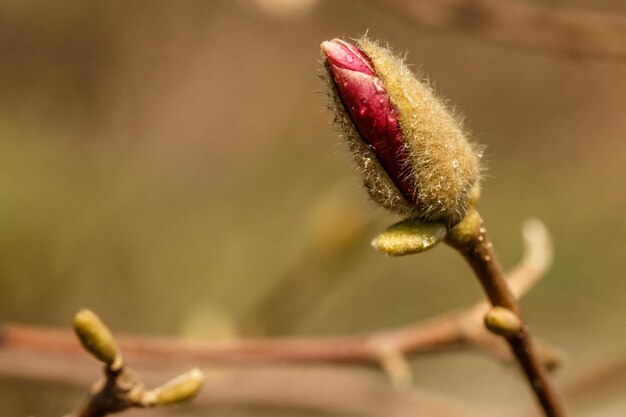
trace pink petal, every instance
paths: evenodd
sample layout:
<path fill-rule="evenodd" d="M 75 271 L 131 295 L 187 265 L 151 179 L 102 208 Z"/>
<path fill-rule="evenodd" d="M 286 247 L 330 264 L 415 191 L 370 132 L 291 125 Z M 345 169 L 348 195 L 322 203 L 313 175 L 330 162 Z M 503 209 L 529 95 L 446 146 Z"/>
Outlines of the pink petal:
<path fill-rule="evenodd" d="M 322 50 L 328 59 L 328 66 L 334 80 L 337 91 L 360 136 L 373 150 L 377 158 L 392 180 L 408 201 L 417 203 L 417 193 L 411 177 L 407 174 L 408 153 L 404 145 L 404 139 L 398 119 L 398 113 L 388 96 L 381 79 L 376 76 L 366 56 L 354 46 L 338 40 L 322 43 Z"/>
<path fill-rule="evenodd" d="M 374 71 L 368 57 L 364 54 L 355 46 L 339 39 L 334 39 L 331 41 L 326 41 L 321 44 L 321 48 L 330 63 L 337 67 L 351 70 L 371 75 L 375 75 Z"/>

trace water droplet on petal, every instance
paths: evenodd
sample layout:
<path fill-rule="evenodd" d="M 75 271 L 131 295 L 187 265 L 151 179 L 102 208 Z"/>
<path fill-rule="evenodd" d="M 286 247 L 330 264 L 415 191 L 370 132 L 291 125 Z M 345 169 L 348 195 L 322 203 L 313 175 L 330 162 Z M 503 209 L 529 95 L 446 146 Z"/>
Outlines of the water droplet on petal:
<path fill-rule="evenodd" d="M 354 56 L 353 58 L 352 54 L 345 54 L 345 58 L 348 63 L 352 63 L 354 60 Z"/>

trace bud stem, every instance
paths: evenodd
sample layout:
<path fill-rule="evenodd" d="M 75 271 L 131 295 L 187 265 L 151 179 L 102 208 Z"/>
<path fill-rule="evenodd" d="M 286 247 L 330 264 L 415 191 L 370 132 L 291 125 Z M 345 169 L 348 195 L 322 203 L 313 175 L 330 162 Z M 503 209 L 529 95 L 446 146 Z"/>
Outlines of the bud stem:
<path fill-rule="evenodd" d="M 492 243 L 488 240 L 482 219 L 476 210 L 471 209 L 463 220 L 457 225 L 451 229 L 446 238 L 446 243 L 460 252 L 470 265 L 481 284 L 489 300 L 494 307 L 504 307 L 517 315 L 523 323 L 519 330 L 506 339 L 547 417 L 565 417 L 565 413 L 560 397 L 547 376 L 546 370 L 541 361 L 522 317 L 518 302 L 507 283 L 502 269 L 496 258 Z"/>

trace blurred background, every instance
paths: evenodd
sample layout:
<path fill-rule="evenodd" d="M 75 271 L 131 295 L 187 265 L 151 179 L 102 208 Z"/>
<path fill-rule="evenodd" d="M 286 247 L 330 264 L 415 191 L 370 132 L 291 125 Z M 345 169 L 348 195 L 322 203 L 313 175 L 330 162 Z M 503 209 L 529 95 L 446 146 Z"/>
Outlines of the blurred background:
<path fill-rule="evenodd" d="M 118 332 L 227 340 L 243 336 L 333 335 L 357 333 L 411 323 L 483 298 L 479 286 L 460 257 L 443 245 L 423 255 L 391 260 L 372 251 L 368 240 L 396 219 L 370 203 L 360 185 L 351 158 L 332 125 L 321 75 L 319 44 L 328 38 L 369 35 L 389 42 L 398 51 L 408 51 L 408 63 L 429 76 L 438 91 L 460 110 L 476 141 L 486 146 L 487 174 L 480 208 L 503 265 L 511 268 L 521 255 L 520 225 L 531 216 L 545 221 L 554 238 L 556 262 L 544 280 L 523 299 L 523 308 L 535 334 L 565 349 L 567 361 L 555 377 L 560 385 L 609 358 L 624 358 L 626 346 L 626 202 L 624 158 L 626 151 L 626 63 L 616 60 L 582 60 L 495 44 L 466 34 L 423 30 L 365 1 L 291 0 L 85 2 L 76 0 L 46 2 L 6 0 L 0 4 L 0 321 L 68 327 L 74 312 L 83 306 L 95 310 Z M 412 361 L 417 385 L 483 406 L 532 401 L 516 371 L 470 351 L 420 357 Z M 85 393 L 49 384 L 0 378 L 1 415 L 57 416 L 73 408 Z M 624 416 L 626 383 L 608 389 L 603 397 L 574 409 L 579 416 Z M 256 416 L 309 416 L 311 412 L 231 407 L 209 410 L 180 408 L 175 415 Z M 623 2 L 578 0 L 566 3 L 606 12 L 626 13 Z"/>

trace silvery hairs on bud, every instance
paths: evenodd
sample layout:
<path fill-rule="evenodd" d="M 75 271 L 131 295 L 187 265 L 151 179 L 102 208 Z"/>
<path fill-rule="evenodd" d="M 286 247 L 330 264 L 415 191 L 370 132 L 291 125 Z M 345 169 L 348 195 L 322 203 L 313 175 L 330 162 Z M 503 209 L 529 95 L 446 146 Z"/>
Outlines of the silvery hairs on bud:
<path fill-rule="evenodd" d="M 459 119 L 435 94 L 427 83 L 418 79 L 400 58 L 378 43 L 363 37 L 354 45 L 338 39 L 322 43 L 322 48 L 332 102 L 330 107 L 335 113 L 335 122 L 339 126 L 362 173 L 365 186 L 372 199 L 384 207 L 403 216 L 431 221 L 441 221 L 451 226 L 460 221 L 479 195 L 480 150 L 467 140 Z"/>

